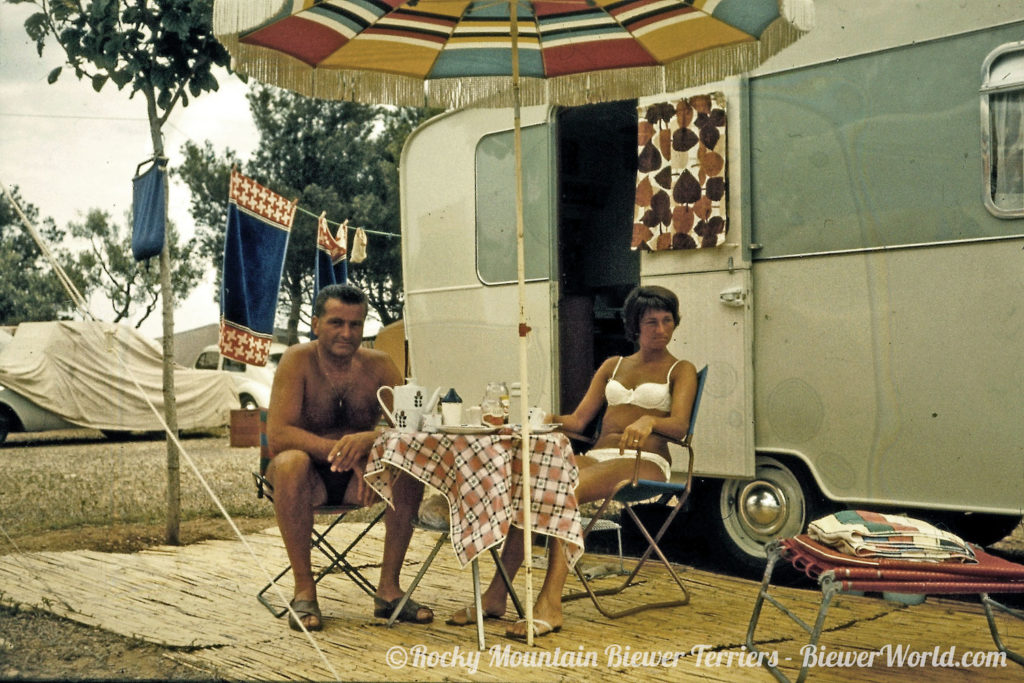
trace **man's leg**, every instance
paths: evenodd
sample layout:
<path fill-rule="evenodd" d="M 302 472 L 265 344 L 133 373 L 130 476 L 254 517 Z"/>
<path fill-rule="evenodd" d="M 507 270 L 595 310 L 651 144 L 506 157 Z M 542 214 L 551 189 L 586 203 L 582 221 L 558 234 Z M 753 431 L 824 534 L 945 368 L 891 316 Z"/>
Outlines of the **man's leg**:
<path fill-rule="evenodd" d="M 285 451 L 271 459 L 266 475 L 273 486 L 273 497 L 276 518 L 292 569 L 294 580 L 294 599 L 315 601 L 317 596 L 311 567 L 310 540 L 314 522 L 313 508 L 326 500 L 326 491 L 322 482 L 314 470 L 309 455 L 300 451 Z M 307 629 L 319 627 L 319 620 L 314 616 L 307 616 L 302 620 Z"/>
<path fill-rule="evenodd" d="M 400 473 L 392 482 L 393 507 L 389 506 L 385 514 L 385 538 L 380 579 L 376 595 L 389 603 L 405 594 L 400 585 L 400 574 L 413 530 L 412 523 L 422 498 L 423 483 L 410 476 Z M 432 611 L 424 607 L 417 614 L 417 621 L 424 621 L 432 617 Z"/>

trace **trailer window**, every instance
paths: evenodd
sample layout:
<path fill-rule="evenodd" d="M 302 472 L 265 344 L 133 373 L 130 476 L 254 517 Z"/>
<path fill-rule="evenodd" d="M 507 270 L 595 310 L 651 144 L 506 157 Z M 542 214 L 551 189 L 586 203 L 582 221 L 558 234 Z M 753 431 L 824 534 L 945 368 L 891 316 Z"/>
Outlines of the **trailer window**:
<path fill-rule="evenodd" d="M 1024 41 L 1001 46 L 988 56 L 983 67 L 983 83 L 981 91 L 982 139 L 986 184 L 985 205 L 992 214 L 1004 218 L 1024 216 Z"/>
<path fill-rule="evenodd" d="M 503 284 L 517 281 L 516 202 L 513 132 L 506 131 L 485 136 L 478 144 L 476 154 L 476 251 L 478 276 L 484 284 Z M 529 281 L 549 278 L 550 264 L 551 218 L 550 213 L 551 157 L 548 151 L 549 128 L 545 125 L 525 126 L 522 131 L 525 276 Z"/>

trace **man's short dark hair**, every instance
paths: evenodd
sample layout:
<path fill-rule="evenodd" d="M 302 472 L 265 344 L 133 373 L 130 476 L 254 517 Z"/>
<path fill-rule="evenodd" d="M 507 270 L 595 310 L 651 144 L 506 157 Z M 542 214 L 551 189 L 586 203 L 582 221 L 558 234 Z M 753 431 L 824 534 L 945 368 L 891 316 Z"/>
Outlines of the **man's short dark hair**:
<path fill-rule="evenodd" d="M 675 324 L 678 325 L 680 320 L 678 297 L 669 289 L 658 286 L 641 286 L 635 288 L 630 292 L 625 301 L 622 314 L 626 337 L 635 343 L 639 335 L 639 321 L 649 310 L 664 311 L 671 313 Z"/>
<path fill-rule="evenodd" d="M 360 288 L 345 284 L 331 284 L 320 289 L 314 302 L 313 313 L 314 317 L 322 317 L 326 306 L 326 302 L 330 299 L 335 299 L 346 304 L 361 304 L 364 309 L 364 317 L 368 309 L 368 300 L 364 292 Z"/>

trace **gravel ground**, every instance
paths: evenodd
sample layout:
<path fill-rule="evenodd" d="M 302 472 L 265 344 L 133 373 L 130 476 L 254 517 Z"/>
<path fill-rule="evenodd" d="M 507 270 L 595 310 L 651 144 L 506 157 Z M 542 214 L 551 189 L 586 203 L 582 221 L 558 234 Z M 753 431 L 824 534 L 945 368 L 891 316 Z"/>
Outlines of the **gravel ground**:
<path fill-rule="evenodd" d="M 167 445 L 162 439 L 111 441 L 96 433 L 83 430 L 79 432 L 50 432 L 45 439 L 31 439 L 30 435 L 12 434 L 0 450 L 0 515 L 6 534 L 16 537 L 40 532 L 91 525 L 162 522 L 166 513 Z M 232 516 L 266 516 L 268 504 L 254 496 L 251 472 L 258 464 L 258 451 L 254 448 L 230 448 L 226 434 L 201 433 L 181 439 L 185 454 L 179 459 L 182 519 L 219 516 L 218 510 L 187 460 L 191 458 L 199 472 Z"/>

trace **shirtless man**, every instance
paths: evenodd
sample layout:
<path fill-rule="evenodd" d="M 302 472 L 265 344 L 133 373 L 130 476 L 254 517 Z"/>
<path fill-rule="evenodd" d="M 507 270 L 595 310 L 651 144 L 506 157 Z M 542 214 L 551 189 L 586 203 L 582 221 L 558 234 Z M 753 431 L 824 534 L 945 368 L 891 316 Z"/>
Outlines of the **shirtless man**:
<path fill-rule="evenodd" d="M 311 325 L 317 340 L 288 348 L 275 372 L 267 424 L 268 444 L 273 455 L 266 472 L 274 488 L 275 514 L 292 568 L 295 587 L 291 605 L 307 630 L 321 630 L 322 623 L 311 566 L 310 538 L 314 522 L 313 508 L 325 504 L 372 504 L 378 498 L 362 477 L 382 413 L 375 394 L 379 387 L 400 385 L 404 378 L 387 354 L 361 347 L 368 300 L 360 289 L 344 285 L 329 285 L 318 292 Z M 412 532 L 412 521 L 422 495 L 422 484 L 409 476 L 401 476 L 394 482 L 394 505 L 385 514 L 386 530 L 380 582 L 374 600 L 374 616 L 389 616 L 403 594 L 398 579 Z M 433 619 L 432 611 L 409 600 L 398 619 L 426 624 Z M 295 617 L 289 614 L 289 626 L 299 631 Z"/>
<path fill-rule="evenodd" d="M 566 415 L 546 415 L 545 422 L 559 422 L 567 432 L 582 432 L 606 404 L 598 440 L 588 453 L 576 457 L 580 477 L 574 494 L 580 504 L 606 498 L 618 483 L 633 477 L 637 450 L 641 450 L 640 479 L 667 481 L 670 475 L 670 456 L 665 435 L 679 440 L 686 435 L 697 383 L 696 370 L 690 361 L 676 359 L 667 349 L 680 320 L 678 300 L 674 293 L 659 286 L 634 288 L 624 303 L 623 317 L 626 334 L 639 348 L 630 356 L 609 358 L 598 368 L 585 395 L 573 413 Z M 561 596 L 568 569 L 562 540 L 553 537 L 549 540 L 548 569 L 534 608 L 535 637 L 561 630 L 563 622 Z M 481 599 L 485 618 L 500 618 L 506 611 L 507 589 L 497 573 Z M 521 529 L 512 526 L 504 544 L 501 561 L 510 577 L 514 575 L 525 557 Z M 453 626 L 475 623 L 475 610 L 467 606 L 446 621 Z M 526 639 L 526 620 L 518 620 L 507 629 L 506 635 L 512 638 Z"/>

